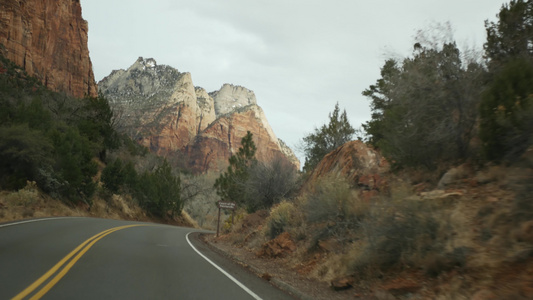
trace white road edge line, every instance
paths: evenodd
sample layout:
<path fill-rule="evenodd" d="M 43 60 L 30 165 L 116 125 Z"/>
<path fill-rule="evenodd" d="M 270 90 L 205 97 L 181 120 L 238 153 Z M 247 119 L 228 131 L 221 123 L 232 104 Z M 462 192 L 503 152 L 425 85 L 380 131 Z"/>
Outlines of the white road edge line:
<path fill-rule="evenodd" d="M 54 220 L 61 219 L 74 218 L 76 217 L 55 217 L 53 218 L 49 218 L 35 219 L 23 221 L 11 223 L 0 225 L 0 228 L 5 227 L 17 225 L 28 223 L 43 221 Z"/>
<path fill-rule="evenodd" d="M 186 239 L 188 243 L 195 252 L 203 258 L 217 269 L 234 282 L 245 291 L 249 294 L 255 299 L 258 300 L 262 300 L 262 299 L 243 284 L 236 279 L 204 255 L 198 250 L 193 246 L 189 239 L 189 234 L 193 233 L 192 232 L 188 232 L 186 236 Z"/>

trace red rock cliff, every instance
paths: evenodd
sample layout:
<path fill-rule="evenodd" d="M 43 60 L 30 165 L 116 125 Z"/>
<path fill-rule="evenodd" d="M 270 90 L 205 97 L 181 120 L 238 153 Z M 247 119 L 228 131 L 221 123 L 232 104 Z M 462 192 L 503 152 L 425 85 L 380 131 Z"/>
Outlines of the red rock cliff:
<path fill-rule="evenodd" d="M 86 95 L 97 96 L 97 89 L 88 50 L 88 24 L 82 17 L 80 0 L 0 0 L 0 44 L 4 45 L 3 55 L 25 69 L 29 75 L 35 76 L 41 80 L 45 86 L 56 91 L 61 91 L 76 97 L 82 97 Z"/>
<path fill-rule="evenodd" d="M 227 166 L 227 162 L 230 156 L 236 153 L 241 145 L 242 138 L 250 131 L 253 135 L 253 140 L 257 149 L 255 156 L 259 161 L 269 161 L 276 157 L 283 158 L 296 169 L 300 167 L 299 162 L 295 156 L 284 153 L 279 141 L 276 137 L 271 129 L 261 108 L 256 105 L 250 105 L 230 114 L 225 114 L 214 121 L 211 125 L 198 135 L 192 143 L 187 146 L 186 151 L 191 160 L 191 169 L 200 172 L 206 172 L 210 170 L 220 170 Z"/>
<path fill-rule="evenodd" d="M 199 172 L 220 171 L 226 168 L 230 156 L 237 152 L 242 138 L 250 131 L 257 149 L 255 158 L 265 162 L 278 157 L 283 158 L 299 170 L 299 162 L 292 150 L 276 137 L 263 111 L 257 104 L 254 92 L 240 86 L 224 84 L 220 90 L 210 93 L 193 85 L 191 74 L 180 72 L 176 69 L 165 65 L 158 65 L 154 59 L 141 57 L 126 70 L 116 70 L 99 82 L 99 90 L 109 99 L 111 107 L 118 117 L 117 129 L 130 136 L 153 152 L 166 157 L 174 157 L 182 159 L 192 171 Z"/>

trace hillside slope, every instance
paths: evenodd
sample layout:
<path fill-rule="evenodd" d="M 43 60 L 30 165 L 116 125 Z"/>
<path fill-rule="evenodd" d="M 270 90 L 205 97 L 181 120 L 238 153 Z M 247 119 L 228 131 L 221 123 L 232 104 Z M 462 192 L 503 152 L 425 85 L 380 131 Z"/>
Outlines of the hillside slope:
<path fill-rule="evenodd" d="M 318 299 L 411 299 L 533 299 L 533 149 L 528 150 L 516 166 L 491 166 L 476 168 L 466 164 L 453 168 L 444 174 L 438 184 L 408 173 L 394 174 L 387 170 L 387 165 L 378 152 L 360 142 L 349 142 L 326 156 L 312 173 L 299 196 L 276 205 L 271 210 L 248 214 L 242 211 L 237 216 L 238 222 L 219 238 L 211 240 L 212 245 L 232 252 L 234 256 L 271 277 L 288 281 Z M 335 290 L 343 290 L 332 296 L 329 292 L 315 291 L 325 283 Z M 290 276 L 280 269 L 293 271 Z M 309 280 L 317 281 L 316 285 L 308 284 Z"/>

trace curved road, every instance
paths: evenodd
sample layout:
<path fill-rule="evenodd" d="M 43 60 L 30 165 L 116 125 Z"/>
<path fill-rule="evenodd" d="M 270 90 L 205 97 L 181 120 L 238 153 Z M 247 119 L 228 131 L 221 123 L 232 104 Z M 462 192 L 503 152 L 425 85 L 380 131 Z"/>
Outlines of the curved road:
<path fill-rule="evenodd" d="M 89 218 L 51 218 L 4 224 L 0 224 L 0 299 L 294 299 L 268 283 L 207 249 L 190 237 L 190 233 L 198 230 L 165 225 Z"/>

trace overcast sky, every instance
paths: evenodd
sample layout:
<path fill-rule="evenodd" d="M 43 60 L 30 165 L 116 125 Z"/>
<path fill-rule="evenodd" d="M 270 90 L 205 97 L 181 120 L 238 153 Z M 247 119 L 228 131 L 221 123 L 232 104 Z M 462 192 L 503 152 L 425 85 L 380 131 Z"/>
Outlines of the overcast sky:
<path fill-rule="evenodd" d="M 303 137 L 325 123 L 336 102 L 346 110 L 352 126 L 357 127 L 370 118 L 369 100 L 360 94 L 378 79 L 381 67 L 388 56 L 405 57 L 412 52 L 416 32 L 437 23 L 450 22 L 454 30 L 454 36 L 459 46 L 468 45 L 481 49 L 485 38 L 484 20 L 495 21 L 504 0 L 246 0 L 82 0 L 83 17 L 89 22 L 89 49 L 97 82 L 116 69 L 127 69 L 138 57 L 153 58 L 160 64 L 170 65 L 182 72 L 190 72 L 195 86 L 201 86 L 210 92 L 218 89 L 225 83 L 240 85 L 254 91 L 257 98 L 277 136 L 294 148 Z"/>

